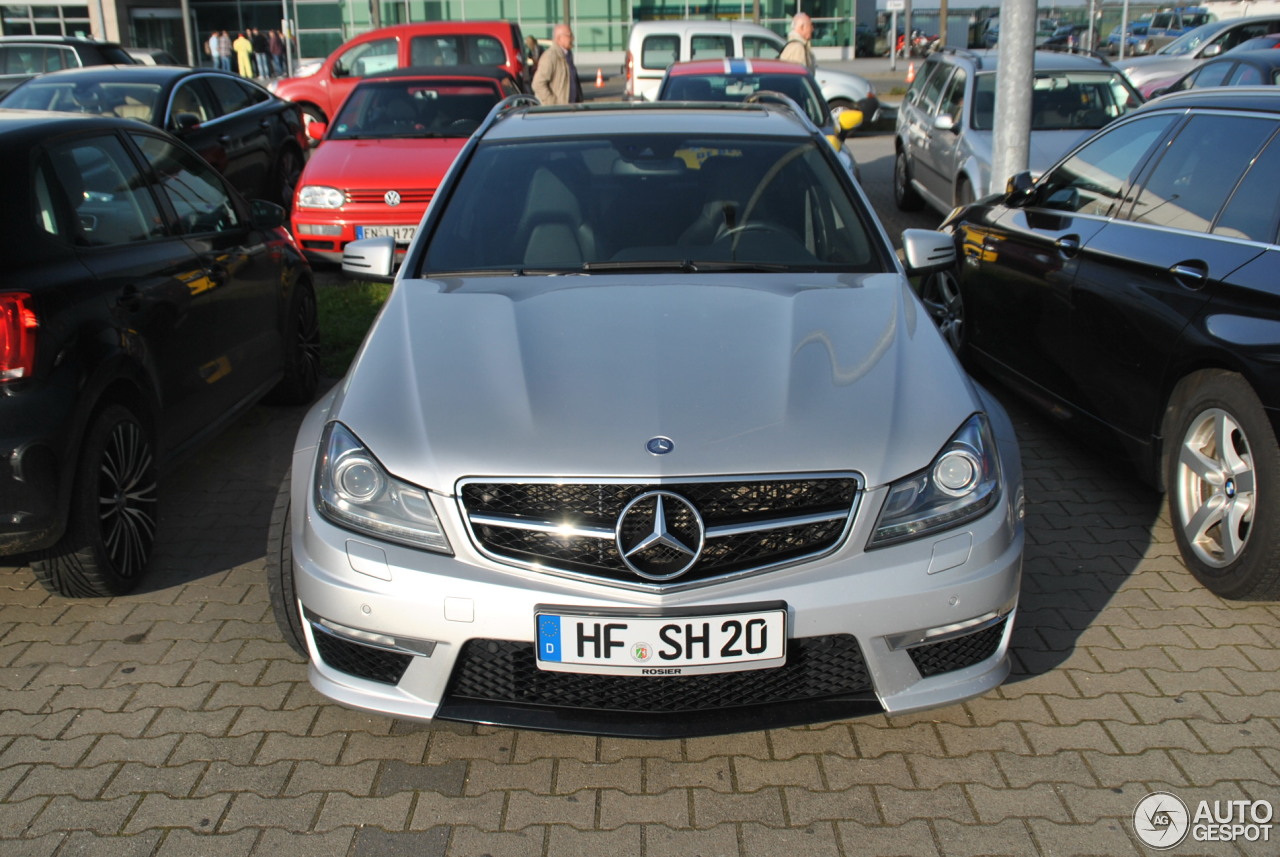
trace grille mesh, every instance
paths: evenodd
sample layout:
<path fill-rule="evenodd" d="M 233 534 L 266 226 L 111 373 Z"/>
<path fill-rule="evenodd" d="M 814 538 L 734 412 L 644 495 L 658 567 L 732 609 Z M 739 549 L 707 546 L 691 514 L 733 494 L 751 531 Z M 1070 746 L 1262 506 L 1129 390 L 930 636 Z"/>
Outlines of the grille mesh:
<path fill-rule="evenodd" d="M 849 634 L 789 640 L 786 664 L 780 668 L 720 674 L 666 677 L 610 676 L 543 671 L 536 666 L 533 643 L 495 640 L 470 640 L 463 648 L 455 665 L 447 699 L 496 704 L 519 704 L 601 712 L 652 713 L 701 712 L 755 705 L 793 703 L 868 692 L 872 685 L 856 638 Z"/>
<path fill-rule="evenodd" d="M 315 630 L 313 635 L 319 655 L 327 665 L 342 672 L 369 680 L 393 685 L 399 682 L 412 659 L 411 655 L 392 652 L 363 645 L 336 637 L 321 630 Z"/>
<path fill-rule="evenodd" d="M 835 519 L 708 538 L 697 564 L 678 579 L 682 584 L 783 563 L 831 550 L 841 539 L 857 498 L 859 484 L 849 477 L 679 483 L 571 484 L 485 482 L 465 484 L 460 493 L 467 516 L 500 516 L 535 523 L 551 523 L 613 532 L 624 507 L 635 497 L 657 488 L 686 497 L 698 510 L 708 530 L 731 525 L 739 527 L 807 515 L 833 514 Z M 643 582 L 624 563 L 613 539 L 542 532 L 490 523 L 473 522 L 472 531 L 481 548 L 492 555 L 525 564 L 632 583 Z"/>
<path fill-rule="evenodd" d="M 923 645 L 909 649 L 908 653 L 923 678 L 928 677 L 974 665 L 992 656 L 998 649 L 1007 619 L 991 627 L 971 634 L 940 642 Z"/>

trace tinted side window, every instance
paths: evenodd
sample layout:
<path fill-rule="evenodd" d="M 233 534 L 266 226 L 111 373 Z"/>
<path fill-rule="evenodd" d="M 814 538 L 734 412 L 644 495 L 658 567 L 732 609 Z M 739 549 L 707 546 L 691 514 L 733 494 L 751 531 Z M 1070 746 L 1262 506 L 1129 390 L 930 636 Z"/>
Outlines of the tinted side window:
<path fill-rule="evenodd" d="M 1207 87 L 1220 85 L 1233 66 L 1232 62 L 1208 63 L 1194 74 L 1193 87 Z"/>
<path fill-rule="evenodd" d="M 196 115 L 202 123 L 218 116 L 216 106 L 212 103 L 208 90 L 198 85 L 196 81 L 190 81 L 181 85 L 175 90 L 170 103 L 170 123 L 180 113 Z"/>
<path fill-rule="evenodd" d="M 1157 115 L 1124 124 L 1093 140 L 1050 172 L 1037 191 L 1037 203 L 1047 208 L 1105 216 L 1112 214 L 1118 207 L 1125 187 L 1146 159 L 1148 152 L 1164 135 L 1174 120 L 1172 115 Z"/>
<path fill-rule="evenodd" d="M 468 38 L 469 61 L 478 65 L 502 65 L 506 63 L 506 55 L 502 43 L 497 39 L 490 36 L 482 35 Z"/>
<path fill-rule="evenodd" d="M 942 91 L 950 76 L 950 68 L 941 68 L 930 76 L 921 93 L 917 106 L 928 115 L 933 113 L 941 97 Z"/>
<path fill-rule="evenodd" d="M 728 57 L 733 55 L 733 45 L 731 36 L 709 35 L 692 35 L 690 60 L 713 59 Z"/>
<path fill-rule="evenodd" d="M 1257 192 L 1263 188 L 1280 188 L 1280 141 L 1273 137 L 1269 145 L 1257 158 L 1235 191 L 1213 229 L 1213 233 L 1227 236 L 1267 242 L 1276 242 L 1280 213 L 1280 194 L 1272 192 Z"/>
<path fill-rule="evenodd" d="M 1202 232 L 1208 230 L 1223 203 L 1263 144 L 1275 131 L 1275 122 L 1259 118 L 1213 115 L 1196 115 L 1188 121 L 1164 152 L 1141 192 L 1131 215 L 1133 221 Z"/>
<path fill-rule="evenodd" d="M 958 122 L 962 120 L 964 108 L 964 99 L 967 75 L 963 70 L 957 69 L 946 89 L 941 100 L 938 112 L 941 115 L 948 115 Z"/>
<path fill-rule="evenodd" d="M 184 234 L 194 234 L 232 230 L 239 225 L 238 215 L 221 179 L 214 169 L 197 156 L 162 139 L 148 135 L 132 135 L 135 141 L 158 176 L 161 190 L 174 208 Z"/>
<path fill-rule="evenodd" d="M 1264 83 L 1262 72 L 1256 67 L 1241 63 L 1234 70 L 1227 83 L 1229 85 L 1260 85 Z"/>
<path fill-rule="evenodd" d="M 919 102 L 927 82 L 944 66 L 939 62 L 926 62 L 923 68 L 909 87 L 905 99 L 908 103 L 915 104 Z"/>
<path fill-rule="evenodd" d="M 243 85 L 236 80 L 219 76 L 206 78 L 216 97 L 221 107 L 220 116 L 233 113 L 251 106 L 255 101 L 251 92 L 251 87 Z"/>
<path fill-rule="evenodd" d="M 52 147 L 37 169 L 36 185 L 42 228 L 79 246 L 96 247 L 140 242 L 164 233 L 163 221 L 141 175 L 118 138 L 113 135 L 75 141 Z"/>
<path fill-rule="evenodd" d="M 642 68 L 649 69 L 663 70 L 679 59 L 679 36 L 670 34 L 654 35 L 645 37 L 641 47 L 640 64 Z"/>

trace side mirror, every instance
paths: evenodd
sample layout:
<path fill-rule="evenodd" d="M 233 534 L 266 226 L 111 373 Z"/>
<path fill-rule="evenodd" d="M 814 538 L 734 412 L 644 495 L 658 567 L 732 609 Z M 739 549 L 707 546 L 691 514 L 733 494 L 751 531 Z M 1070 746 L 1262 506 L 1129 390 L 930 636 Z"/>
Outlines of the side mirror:
<path fill-rule="evenodd" d="M 942 114 L 935 117 L 933 124 L 933 128 L 943 131 L 956 131 L 959 124 L 953 116 L 949 114 Z"/>
<path fill-rule="evenodd" d="M 396 248 L 395 239 L 389 236 L 375 238 L 361 239 L 347 243 L 343 248 L 342 269 L 345 275 L 359 279 L 387 281 L 391 279 L 395 266 Z"/>
<path fill-rule="evenodd" d="M 1011 207 L 1017 207 L 1026 203 L 1031 197 L 1035 184 L 1029 171 L 1022 171 L 1009 178 L 1006 185 L 1005 204 Z"/>
<path fill-rule="evenodd" d="M 1223 46 L 1220 44 L 1212 44 L 1206 47 L 1201 57 L 1206 59 L 1220 55 L 1223 51 Z"/>
<path fill-rule="evenodd" d="M 1161 87 L 1151 91 L 1147 96 L 1148 100 L 1158 97 L 1165 94 L 1170 91 L 1170 87 Z"/>
<path fill-rule="evenodd" d="M 288 216 L 286 211 L 281 205 L 264 200 L 256 199 L 250 201 L 250 221 L 255 228 L 266 230 L 287 226 Z"/>
<path fill-rule="evenodd" d="M 201 120 L 199 116 L 192 113 L 180 112 L 173 115 L 172 123 L 175 134 L 181 134 L 189 131 L 197 127 L 201 124 Z"/>
<path fill-rule="evenodd" d="M 902 243 L 905 268 L 909 277 L 954 267 L 957 259 L 955 241 L 951 235 L 937 231 L 918 229 L 907 229 L 902 232 Z"/>
<path fill-rule="evenodd" d="M 842 140 L 863 124 L 865 116 L 861 110 L 853 109 L 844 109 L 835 116 L 835 122 L 837 130 L 837 135 Z"/>
<path fill-rule="evenodd" d="M 350 76 L 350 71 L 343 66 L 340 62 L 336 62 L 332 68 L 331 76 L 335 78 L 344 78 Z"/>
<path fill-rule="evenodd" d="M 307 125 L 306 130 L 308 137 L 317 141 L 322 139 L 327 130 L 327 123 L 316 121 L 312 121 Z"/>

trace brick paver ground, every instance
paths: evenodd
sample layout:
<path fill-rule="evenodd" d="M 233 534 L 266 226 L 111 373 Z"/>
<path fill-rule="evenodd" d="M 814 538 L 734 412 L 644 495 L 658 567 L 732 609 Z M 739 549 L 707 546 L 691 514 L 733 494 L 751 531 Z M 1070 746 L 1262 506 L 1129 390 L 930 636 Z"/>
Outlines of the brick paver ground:
<path fill-rule="evenodd" d="M 155 569 L 139 592 L 122 598 L 73 602 L 46 595 L 22 565 L 0 566 L 0 854 L 4 857 L 245 857 L 438 857 L 605 854 L 626 857 L 869 855 L 923 857 L 1146 854 L 1130 819 L 1141 797 L 1165 789 L 1194 807 L 1196 801 L 1263 800 L 1280 807 L 1280 606 L 1223 602 L 1200 588 L 1180 564 L 1160 498 L 1137 484 L 1123 464 L 1097 457 L 1001 393 L 1011 408 L 1025 452 L 1029 536 L 1011 679 L 997 691 L 965 704 L 893 720 L 881 717 L 724 737 L 650 742 L 447 725 L 432 727 L 352 712 L 325 701 L 307 685 L 305 667 L 279 639 L 270 615 L 263 575 L 265 533 L 272 501 L 302 411 L 258 408 L 168 481 Z M 1187 843 L 1175 855 L 1276 855 L 1280 843 Z"/>

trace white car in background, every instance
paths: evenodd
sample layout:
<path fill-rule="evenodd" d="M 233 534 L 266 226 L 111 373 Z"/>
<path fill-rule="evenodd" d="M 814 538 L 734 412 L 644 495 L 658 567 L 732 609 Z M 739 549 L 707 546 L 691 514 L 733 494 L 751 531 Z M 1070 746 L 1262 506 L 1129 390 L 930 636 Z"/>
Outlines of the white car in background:
<path fill-rule="evenodd" d="M 667 67 L 675 62 L 727 58 L 777 59 L 786 43 L 785 39 L 764 26 L 741 21 L 677 20 L 673 21 L 643 21 L 632 24 L 624 66 L 626 97 L 633 100 L 654 101 Z M 831 111 L 853 108 L 862 111 L 865 123 L 874 124 L 880 117 L 881 106 L 873 85 L 863 77 L 850 73 L 817 68 L 813 75 Z"/>

